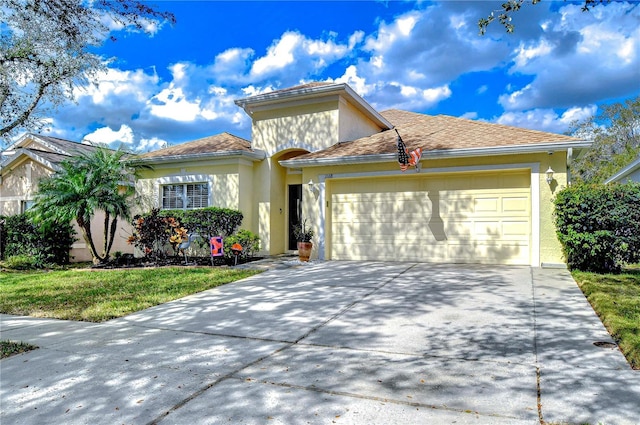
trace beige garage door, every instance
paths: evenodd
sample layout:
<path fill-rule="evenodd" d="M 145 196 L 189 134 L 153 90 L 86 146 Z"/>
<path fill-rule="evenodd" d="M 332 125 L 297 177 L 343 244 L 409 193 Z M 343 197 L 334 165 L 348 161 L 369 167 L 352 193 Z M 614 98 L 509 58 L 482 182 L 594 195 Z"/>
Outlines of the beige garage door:
<path fill-rule="evenodd" d="M 329 237 L 330 258 L 341 260 L 363 260 L 449 262 L 503 264 L 530 264 L 531 222 L 530 175 L 526 172 L 499 172 L 501 173 L 446 174 L 431 176 L 419 175 L 415 176 L 405 175 L 392 178 L 377 178 L 334 180 L 330 182 L 331 200 L 330 233 Z"/>

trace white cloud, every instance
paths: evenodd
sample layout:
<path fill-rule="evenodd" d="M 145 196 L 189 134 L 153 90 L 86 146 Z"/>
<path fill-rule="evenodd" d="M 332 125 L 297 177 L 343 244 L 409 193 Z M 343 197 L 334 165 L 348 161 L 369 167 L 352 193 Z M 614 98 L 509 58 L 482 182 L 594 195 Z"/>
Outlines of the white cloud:
<path fill-rule="evenodd" d="M 373 88 L 372 86 L 368 86 L 365 79 L 357 75 L 357 66 L 351 65 L 346 69 L 344 74 L 340 77 L 335 80 L 336 83 L 345 83 L 351 86 L 359 95 L 363 96 L 367 96 Z"/>
<path fill-rule="evenodd" d="M 533 77 L 531 81 L 500 97 L 500 104 L 507 110 L 525 110 L 537 108 L 566 107 L 577 104 L 592 103 L 604 98 L 613 98 L 626 95 L 632 87 L 639 87 L 640 69 L 640 9 L 629 3 L 613 2 L 611 4 L 594 6 L 587 12 L 583 12 L 579 6 L 570 4 L 562 7 L 544 27 L 541 39 L 522 42 L 513 54 L 514 62 L 509 72 L 515 75 L 529 75 Z"/>
<path fill-rule="evenodd" d="M 279 70 L 294 62 L 294 57 L 293 51 L 301 42 L 303 37 L 299 34 L 295 33 L 286 33 L 278 42 L 270 47 L 267 52 L 267 55 L 255 61 L 251 69 L 251 74 L 258 77 L 263 74 L 271 73 L 275 70 Z"/>
<path fill-rule="evenodd" d="M 466 9 L 471 3 L 465 3 L 463 9 L 460 3 L 447 2 L 428 6 L 420 10 L 414 10 L 400 15 L 390 22 L 381 22 L 376 31 L 365 38 L 363 49 L 369 56 L 361 55 L 353 70 L 350 66 L 340 79 L 352 82 L 354 75 L 367 82 L 366 88 L 367 100 L 379 107 L 409 108 L 419 111 L 436 106 L 439 102 L 452 96 L 451 83 L 462 75 L 477 71 L 490 71 L 498 65 L 510 51 L 506 43 L 499 42 L 497 38 L 482 38 L 477 35 L 477 26 L 468 24 L 475 12 L 471 13 Z"/>
<path fill-rule="evenodd" d="M 155 137 L 148 139 L 144 138 L 140 140 L 138 144 L 135 148 L 136 152 L 148 152 L 156 150 L 167 147 L 168 143 L 164 140 Z"/>
<path fill-rule="evenodd" d="M 297 72 L 301 76 L 320 70 L 337 60 L 345 56 L 348 52 L 348 45 L 336 43 L 331 37 L 336 35 L 329 34 L 329 40 L 312 40 L 297 32 L 289 31 L 285 33 L 268 48 L 266 55 L 261 57 L 254 61 L 249 74 L 252 80 L 259 81 L 278 74 Z"/>
<path fill-rule="evenodd" d="M 565 124 L 569 125 L 576 122 L 580 122 L 584 121 L 593 116 L 595 116 L 598 109 L 596 105 L 588 105 L 583 107 L 573 107 L 568 109 L 562 114 L 561 118 L 561 122 Z"/>
<path fill-rule="evenodd" d="M 91 103 L 98 105 L 102 103 L 109 102 L 109 98 L 118 97 L 143 101 L 147 98 L 148 94 L 154 90 L 159 81 L 158 76 L 154 73 L 150 75 L 139 69 L 134 71 L 122 71 L 118 69 L 110 68 L 104 73 L 99 74 L 93 83 L 84 87 L 74 89 L 74 96 L 80 102 L 87 100 Z"/>
<path fill-rule="evenodd" d="M 412 31 L 421 17 L 421 13 L 412 11 L 401 16 L 391 23 L 387 25 L 385 22 L 381 23 L 378 29 L 377 35 L 374 37 L 371 36 L 367 38 L 364 48 L 365 50 L 381 52 L 387 51 L 393 47 L 393 45 L 403 39 L 407 40 L 411 34 Z"/>
<path fill-rule="evenodd" d="M 352 50 L 359 44 L 364 40 L 365 35 L 364 31 L 356 31 L 349 37 L 348 46 L 348 50 Z"/>
<path fill-rule="evenodd" d="M 148 103 L 148 108 L 151 115 L 161 118 L 186 122 L 193 122 L 201 113 L 200 106 L 198 100 L 192 101 L 188 100 L 181 88 L 177 87 L 172 87 L 163 90 L 159 93 L 151 98 Z"/>
<path fill-rule="evenodd" d="M 82 140 L 94 144 L 107 145 L 117 147 L 122 144 L 131 145 L 134 140 L 133 131 L 128 125 L 122 124 L 117 132 L 108 127 L 102 127 L 86 135 Z"/>
<path fill-rule="evenodd" d="M 444 85 L 444 86 L 428 89 L 422 91 L 422 97 L 428 102 L 433 104 L 450 97 L 452 93 L 448 85 Z"/>
<path fill-rule="evenodd" d="M 232 48 L 226 50 L 215 57 L 214 63 L 210 68 L 211 73 L 219 82 L 236 83 L 245 81 L 244 77 L 250 67 L 250 61 L 254 54 L 253 49 L 247 48 Z"/>
<path fill-rule="evenodd" d="M 583 107 L 573 107 L 560 114 L 551 109 L 536 109 L 518 112 L 506 112 L 495 120 L 496 123 L 507 125 L 557 133 L 563 133 L 569 130 L 574 123 L 585 120 L 593 115 L 597 112 L 597 108 L 594 104 Z"/>
<path fill-rule="evenodd" d="M 544 40 L 535 40 L 534 42 L 527 45 L 523 42 L 516 50 L 516 56 L 514 60 L 517 67 L 523 67 L 533 59 L 540 57 L 546 56 L 552 51 L 552 47 L 547 41 L 543 39 Z"/>

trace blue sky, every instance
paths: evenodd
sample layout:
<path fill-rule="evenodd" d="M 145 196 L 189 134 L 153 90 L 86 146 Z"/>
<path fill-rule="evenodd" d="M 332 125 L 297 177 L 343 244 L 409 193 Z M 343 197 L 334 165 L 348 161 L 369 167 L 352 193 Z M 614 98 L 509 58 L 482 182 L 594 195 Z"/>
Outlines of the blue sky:
<path fill-rule="evenodd" d="M 444 114 L 560 133 L 567 131 L 571 123 L 597 113 L 602 105 L 640 95 L 640 5 L 636 2 L 613 2 L 582 13 L 579 3 L 543 1 L 536 6 L 528 5 L 514 15 L 515 33 L 508 35 L 496 21 L 485 36 L 478 36 L 477 20 L 500 7 L 501 2 L 475 1 L 410 2 L 406 1 L 155 1 L 158 8 L 175 13 L 176 25 L 159 25 L 151 36 L 122 30 L 114 32 L 117 42 L 107 41 L 96 51 L 110 60 L 109 71 L 99 77 L 98 83 L 76 92 L 76 103 L 62 107 L 51 118 L 50 135 L 78 141 L 89 140 L 142 152 L 227 131 L 250 140 L 250 118 L 232 102 L 236 99 L 312 81 L 346 82 L 378 110 L 396 108 L 429 114 Z"/>

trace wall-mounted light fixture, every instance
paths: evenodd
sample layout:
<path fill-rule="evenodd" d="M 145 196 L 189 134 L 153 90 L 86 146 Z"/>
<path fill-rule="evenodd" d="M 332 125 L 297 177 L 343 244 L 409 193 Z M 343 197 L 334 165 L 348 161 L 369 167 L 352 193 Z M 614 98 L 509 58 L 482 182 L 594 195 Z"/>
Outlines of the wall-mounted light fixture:
<path fill-rule="evenodd" d="M 550 166 L 546 172 L 546 181 L 550 186 L 553 181 L 555 179 L 553 178 L 554 172 Z"/>
<path fill-rule="evenodd" d="M 308 187 L 315 196 L 318 196 L 320 192 L 320 190 L 316 184 L 314 183 L 312 179 L 310 179 L 310 181 L 308 183 Z"/>

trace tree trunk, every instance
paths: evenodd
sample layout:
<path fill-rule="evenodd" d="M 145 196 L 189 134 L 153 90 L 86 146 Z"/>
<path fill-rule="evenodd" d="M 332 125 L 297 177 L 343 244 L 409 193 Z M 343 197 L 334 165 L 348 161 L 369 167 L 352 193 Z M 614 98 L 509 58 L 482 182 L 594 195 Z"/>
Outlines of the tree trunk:
<path fill-rule="evenodd" d="M 111 223 L 109 235 L 109 242 L 107 246 L 105 254 L 105 258 L 109 258 L 109 254 L 112 248 L 113 243 L 117 227 L 118 220 L 116 215 L 112 221 Z"/>
<path fill-rule="evenodd" d="M 108 252 L 109 252 L 107 248 L 109 244 L 109 229 L 110 215 L 109 213 L 105 211 L 105 216 L 103 226 L 103 239 L 102 254 L 102 258 L 104 259 L 108 258 Z"/>
<path fill-rule="evenodd" d="M 82 232 L 83 238 L 85 242 L 89 247 L 92 257 L 92 261 L 94 265 L 100 264 L 102 260 L 98 254 L 94 243 L 92 239 L 91 226 L 91 221 L 85 221 L 81 215 L 76 216 L 76 220 Z"/>

